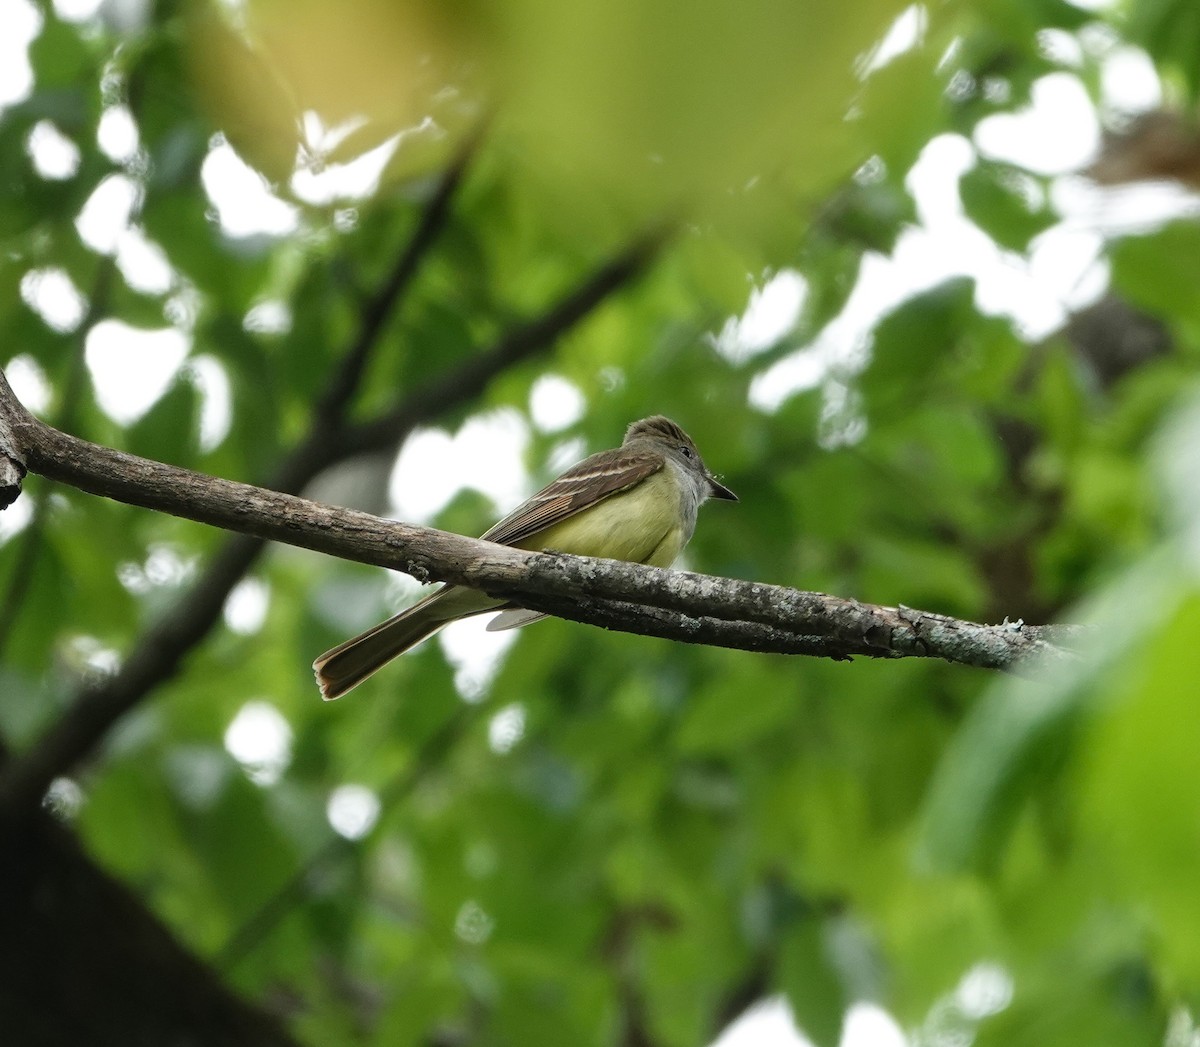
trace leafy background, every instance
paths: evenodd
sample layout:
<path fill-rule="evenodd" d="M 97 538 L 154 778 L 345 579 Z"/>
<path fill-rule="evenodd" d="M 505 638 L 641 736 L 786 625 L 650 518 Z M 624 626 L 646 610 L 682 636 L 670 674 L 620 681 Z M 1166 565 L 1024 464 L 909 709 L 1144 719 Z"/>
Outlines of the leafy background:
<path fill-rule="evenodd" d="M 212 971 L 307 1044 L 706 1044 L 753 1001 L 782 994 L 810 1040 L 836 1044 L 852 1003 L 884 1007 L 912 1044 L 1193 1043 L 1200 982 L 1200 709 L 1197 704 L 1197 225 L 1184 206 L 1102 230 L 1101 284 L 1061 329 L 1041 338 L 982 308 L 967 276 L 910 295 L 770 410 L 751 391 L 842 312 L 864 268 L 918 220 L 909 172 L 930 143 L 1024 108 L 1048 75 L 1076 77 L 1112 134 L 1091 173 L 1098 182 L 1195 178 L 1200 142 L 1188 119 L 1197 89 L 1200 25 L 1187 2 L 1135 2 L 1092 10 L 1050 0 L 921 5 L 914 46 L 877 68 L 868 57 L 901 9 L 882 0 L 584 4 L 160 3 L 38 6 L 29 89 L 0 112 L 0 338 L 6 370 L 43 418 L 89 439 L 192 468 L 388 513 L 391 464 L 411 436 L 415 425 L 516 434 L 525 491 L 654 411 L 680 419 L 742 502 L 706 509 L 686 561 L 699 569 L 980 619 L 1093 621 L 1094 647 L 1062 678 L 1011 679 L 925 662 L 839 664 L 680 646 L 551 620 L 471 677 L 460 666 L 480 637 L 426 645 L 333 706 L 315 700 L 311 656 L 394 607 L 401 589 L 383 572 L 277 547 L 258 555 L 210 530 L 29 479 L 23 501 L 0 517 L 0 724 L 10 769 L 107 685 L 127 700 L 49 792 L 53 815 Z M 1056 177 L 974 153 L 956 188 L 966 215 L 993 243 L 1023 259 L 1058 221 Z M 114 319 L 137 331 L 175 329 L 187 354 L 163 393 L 136 419 L 102 405 L 102 388 L 138 385 L 132 356 L 106 368 L 93 332 Z M 297 211 L 287 231 L 232 236 L 207 177 L 229 147 Z M 160 251 L 170 277 L 150 287 L 120 250 L 89 247 L 75 219 L 113 184 L 128 193 L 131 226 Z M 1165 109 L 1139 121 L 1103 106 L 1106 61 L 1126 47 L 1146 53 L 1161 79 Z M 803 308 L 765 345 L 738 344 L 726 324 L 781 272 L 803 279 Z M 302 180 L 351 161 L 402 132 L 370 193 L 315 202 Z M 463 486 L 430 522 L 476 534 L 507 506 Z M 550 376 L 572 385 L 582 405 L 561 423 L 532 425 L 536 386 Z M 32 1042 L 56 1042 L 56 1015 L 9 988 L 4 1010 Z M 48 175 L 32 142 L 49 127 L 74 146 L 74 161 Z M 177 654 L 155 679 L 130 683 L 132 655 L 166 642 Z M 99 131 L 120 108 L 136 127 L 136 148 L 114 149 Z M 96 1000 L 94 1042 L 137 1042 Z M 41 294 L 64 276 L 76 290 L 64 318 Z M 412 279 L 390 275 L 414 242 Z M 145 367 L 170 350 L 146 341 Z"/>

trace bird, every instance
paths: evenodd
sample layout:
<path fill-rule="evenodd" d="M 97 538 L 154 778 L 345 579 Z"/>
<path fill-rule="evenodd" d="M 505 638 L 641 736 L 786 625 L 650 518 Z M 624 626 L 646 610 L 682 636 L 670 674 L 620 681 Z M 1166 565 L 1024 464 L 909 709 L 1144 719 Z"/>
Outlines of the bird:
<path fill-rule="evenodd" d="M 526 500 L 481 536 L 485 540 L 530 551 L 551 551 L 621 560 L 661 567 L 670 567 L 694 533 L 699 506 L 709 498 L 737 501 L 737 496 L 708 470 L 693 440 L 679 425 L 660 414 L 631 423 L 620 446 L 590 455 Z M 487 628 L 492 631 L 523 626 L 547 616 L 464 586 L 445 584 L 423 599 L 385 621 L 323 653 L 312 664 L 322 697 L 328 701 L 344 695 L 388 663 L 453 621 L 492 611 L 500 612 Z"/>

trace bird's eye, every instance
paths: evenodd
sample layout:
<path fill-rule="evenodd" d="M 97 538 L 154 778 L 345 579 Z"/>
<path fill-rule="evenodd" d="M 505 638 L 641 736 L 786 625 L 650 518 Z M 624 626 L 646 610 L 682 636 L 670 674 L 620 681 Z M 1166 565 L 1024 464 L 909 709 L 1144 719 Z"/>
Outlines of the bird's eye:
<path fill-rule="evenodd" d="M 691 447 L 687 445 L 680 445 L 679 449 L 682 454 L 687 458 L 691 459 L 694 453 Z"/>

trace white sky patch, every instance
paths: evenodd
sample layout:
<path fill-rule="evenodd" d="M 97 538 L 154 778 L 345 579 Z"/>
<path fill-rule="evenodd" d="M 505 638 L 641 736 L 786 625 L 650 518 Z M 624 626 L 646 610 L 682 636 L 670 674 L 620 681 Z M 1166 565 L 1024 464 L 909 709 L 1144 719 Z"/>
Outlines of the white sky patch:
<path fill-rule="evenodd" d="M 56 14 L 61 20 L 78 24 L 88 21 L 96 16 L 104 0 L 54 0 L 53 4 Z"/>
<path fill-rule="evenodd" d="M 836 347 L 818 340 L 814 343 L 789 355 L 752 379 L 749 392 L 749 402 L 760 410 L 770 413 L 775 411 L 790 397 L 804 391 L 818 387 L 826 379 L 831 361 L 836 357 Z"/>
<path fill-rule="evenodd" d="M 292 730 L 287 721 L 275 706 L 263 700 L 254 700 L 243 705 L 224 732 L 224 744 L 227 751 L 242 767 L 246 774 L 255 784 L 266 786 L 277 782 L 291 761 Z"/>
<path fill-rule="evenodd" d="M 30 270 L 21 278 L 20 289 L 22 300 L 53 330 L 64 333 L 76 330 L 85 316 L 87 302 L 64 270 L 56 268 Z"/>
<path fill-rule="evenodd" d="M 32 413 L 44 413 L 50 405 L 51 387 L 42 367 L 32 356 L 21 354 L 9 361 L 4 370 L 10 385 L 18 400 Z"/>
<path fill-rule="evenodd" d="M 302 120 L 306 144 L 316 161 L 298 167 L 290 182 L 293 191 L 299 198 L 314 205 L 325 206 L 339 201 L 362 200 L 374 195 L 388 164 L 407 138 L 419 135 L 432 135 L 443 137 L 444 133 L 432 118 L 426 117 L 420 124 L 404 129 L 373 148 L 345 162 L 323 163 L 321 156 L 330 152 L 366 122 L 361 117 L 327 129 L 316 112 L 305 112 Z"/>
<path fill-rule="evenodd" d="M 1200 215 L 1200 195 L 1175 183 L 1150 181 L 1113 186 L 1100 186 L 1082 177 L 1065 176 L 1052 182 L 1050 197 L 1054 210 L 1064 218 L 1061 224 L 1041 235 L 1045 236 L 1060 228 L 1068 232 L 1096 232 L 1109 237 L 1148 233 L 1173 220 Z"/>
<path fill-rule="evenodd" d="M 869 53 L 861 63 L 860 76 L 864 78 L 884 67 L 896 58 L 911 50 L 923 39 L 927 25 L 927 15 L 923 5 L 914 4 L 903 10 L 895 19 L 880 41 Z"/>
<path fill-rule="evenodd" d="M 34 82 L 33 70 L 28 57 L 28 47 L 42 30 L 42 15 L 30 0 L 0 0 L 0 105 L 0 109 L 19 102 L 28 97 L 32 90 Z"/>
<path fill-rule="evenodd" d="M 455 921 L 455 933 L 462 941 L 475 945 L 482 944 L 490 937 L 495 927 L 495 921 L 482 907 L 479 903 L 473 900 L 467 900 L 460 908 Z"/>
<path fill-rule="evenodd" d="M 941 135 L 928 143 L 907 178 L 920 223 L 901 232 L 891 255 L 865 254 L 857 281 L 842 311 L 805 345 L 756 376 L 751 383 L 750 402 L 758 408 L 771 413 L 795 393 L 821 386 L 834 376 L 852 374 L 868 362 L 872 333 L 881 318 L 910 297 L 955 276 L 968 276 L 976 281 L 976 305 L 982 313 L 1010 317 L 1021 334 L 1032 341 L 1046 336 L 1064 324 L 1069 312 L 1095 302 L 1107 289 L 1109 272 L 1102 250 L 1106 233 L 1152 228 L 1158 222 L 1187 213 L 1200 214 L 1200 197 L 1170 187 L 1154 186 L 1160 205 L 1148 212 L 1144 193 L 1127 207 L 1116 202 L 1133 191 L 1106 192 L 1078 177 L 1060 177 L 1052 183 L 1051 204 L 1064 219 L 1032 240 L 1027 258 L 1001 248 L 965 216 L 958 191 L 958 180 L 978 162 L 970 142 L 958 135 Z"/>
<path fill-rule="evenodd" d="M 713 340 L 713 345 L 721 355 L 735 363 L 742 362 L 775 345 L 791 331 L 799 320 L 808 295 L 808 283 L 798 271 L 785 269 L 776 274 L 761 287 L 752 292 L 747 308 L 740 317 L 730 317 Z"/>
<path fill-rule="evenodd" d="M 229 630 L 239 635 L 253 635 L 260 630 L 265 620 L 270 600 L 270 589 L 260 578 L 250 577 L 244 579 L 236 585 L 230 593 L 223 609 L 224 622 Z"/>
<path fill-rule="evenodd" d="M 348 162 L 302 167 L 293 174 L 290 185 L 298 198 L 315 205 L 324 206 L 340 201 L 365 199 L 374 194 L 378 188 L 381 176 L 395 152 L 401 136 L 397 135 Z"/>
<path fill-rule="evenodd" d="M 0 546 L 19 533 L 28 525 L 32 518 L 33 504 L 29 497 L 19 499 L 0 514 Z"/>
<path fill-rule="evenodd" d="M 551 451 L 546 462 L 546 472 L 553 475 L 558 475 L 582 460 L 587 454 L 587 443 L 580 437 L 574 437 L 557 444 Z"/>
<path fill-rule="evenodd" d="M 384 598 L 387 606 L 399 609 L 410 605 L 416 602 L 433 591 L 433 585 L 423 583 L 411 576 L 396 571 L 384 570 L 384 576 L 386 581 Z"/>
<path fill-rule="evenodd" d="M 975 1037 L 975 1031 L 980 1022 L 1006 1009 L 1011 1003 L 1014 987 L 1011 975 L 998 963 L 980 962 L 971 967 L 963 976 L 955 988 L 935 1001 L 925 1016 L 917 1035 L 920 1043 L 971 1043 Z"/>
<path fill-rule="evenodd" d="M 863 411 L 861 395 L 847 383 L 835 380 L 827 383 L 823 390 L 823 402 L 818 422 L 818 445 L 827 450 L 856 445 L 866 436 L 868 429 L 867 419 Z"/>
<path fill-rule="evenodd" d="M 498 754 L 504 754 L 510 751 L 524 736 L 526 724 L 526 713 L 523 703 L 513 703 L 504 707 L 492 716 L 488 724 L 489 747 Z"/>
<path fill-rule="evenodd" d="M 193 331 L 201 306 L 201 298 L 194 288 L 183 282 L 163 304 L 163 315 L 172 325 L 181 330 Z"/>
<path fill-rule="evenodd" d="M 852 1005 L 847 1012 L 842 1039 L 842 1047 L 906 1047 L 908 1041 L 901 1028 L 894 1018 L 884 1010 L 875 1004 L 860 1002 Z"/>
<path fill-rule="evenodd" d="M 317 111 L 307 110 L 301 116 L 301 127 L 306 147 L 318 154 L 335 149 L 352 134 L 363 127 L 367 122 L 364 117 L 352 117 L 337 125 L 327 126 Z"/>
<path fill-rule="evenodd" d="M 958 192 L 958 180 L 976 164 L 975 153 L 966 139 L 946 134 L 934 139 L 925 149 L 907 178 L 922 225 L 901 233 L 891 259 L 893 292 L 888 310 L 918 291 L 963 274 L 976 280 L 976 305 L 985 314 L 1010 316 L 1024 336 L 1034 339 L 1046 336 L 1066 320 L 1065 302 L 1055 293 L 1057 288 L 1076 286 L 1080 273 L 1062 271 L 1054 288 L 1043 285 L 1022 256 L 1003 249 L 965 217 Z M 1054 242 L 1048 231 L 1041 249 L 1048 250 Z M 1088 257 L 1085 266 L 1095 259 Z"/>
<path fill-rule="evenodd" d="M 1077 68 L 1082 67 L 1084 56 L 1084 48 L 1078 36 L 1059 28 L 1045 28 L 1037 32 L 1037 42 L 1039 50 L 1043 56 L 1055 64 Z"/>
<path fill-rule="evenodd" d="M 97 324 L 86 334 L 85 359 L 89 368 L 100 406 L 116 422 L 126 426 L 141 417 L 163 394 L 185 358 L 190 346 L 188 337 L 174 328 L 150 330 L 136 328 L 118 320 L 108 319 Z"/>
<path fill-rule="evenodd" d="M 465 702 L 474 703 L 482 700 L 499 666 L 504 653 L 515 642 L 517 630 L 487 632 L 486 627 L 491 615 L 482 615 L 453 623 L 437 635 L 445 657 L 454 669 L 454 685 Z"/>
<path fill-rule="evenodd" d="M 1030 278 L 1072 312 L 1097 302 L 1109 284 L 1110 266 L 1104 255 L 1104 237 L 1094 229 L 1070 229 L 1063 226 L 1055 226 L 1035 238 L 1030 245 L 1028 268 Z"/>
<path fill-rule="evenodd" d="M 53 779 L 43 801 L 43 807 L 59 818 L 68 820 L 76 816 L 81 809 L 85 800 L 85 794 L 79 783 L 72 778 L 61 776 Z"/>
<path fill-rule="evenodd" d="M 188 365 L 202 395 L 199 441 L 201 449 L 207 452 L 219 446 L 230 430 L 232 422 L 231 386 L 224 367 L 214 356 L 203 354 L 189 360 Z"/>
<path fill-rule="evenodd" d="M 586 408 L 586 402 L 578 387 L 566 379 L 556 374 L 544 374 L 535 381 L 530 391 L 529 408 L 533 423 L 540 432 L 547 433 L 558 432 L 578 422 Z"/>
<path fill-rule="evenodd" d="M 891 256 L 865 255 L 856 285 L 841 312 L 808 343 L 756 376 L 750 387 L 750 403 L 770 413 L 798 391 L 821 387 L 833 377 L 851 375 L 869 360 L 871 334 L 880 319 L 910 297 L 957 275 L 976 280 L 976 305 L 984 314 L 1010 317 L 1022 335 L 1034 341 L 1061 327 L 1070 311 L 1092 303 L 1108 287 L 1109 271 L 1102 258 L 1103 234 L 1142 231 L 1174 217 L 1200 213 L 1200 198 L 1176 187 L 1158 186 L 1152 209 L 1148 193 L 1141 192 L 1125 206 L 1120 197 L 1133 197 L 1133 190 L 1102 191 L 1079 177 L 1059 177 L 1051 184 L 1051 204 L 1064 219 L 1032 242 L 1027 258 L 1002 249 L 964 215 L 958 189 L 959 179 L 977 163 L 976 149 L 963 137 L 945 134 L 928 142 L 906 180 L 916 203 L 919 225 L 902 231 Z M 1041 78 L 1033 87 L 1031 106 L 1019 113 L 992 116 L 979 124 L 975 137 L 980 153 L 1040 173 L 1053 174 L 1081 169 L 1096 152 L 1099 138 L 1098 119 L 1078 78 L 1064 72 Z M 1137 50 L 1127 49 L 1120 60 L 1132 66 L 1141 85 L 1125 97 L 1154 98 L 1158 79 Z M 764 329 L 793 322 L 792 306 L 764 295 L 756 302 Z M 736 346 L 753 308 L 727 325 L 717 340 L 720 347 Z M 1067 48 L 1057 36 L 1043 45 Z"/>
<path fill-rule="evenodd" d="M 183 557 L 172 545 L 159 543 L 150 548 L 143 563 L 125 562 L 118 566 L 117 576 L 122 585 L 132 594 L 143 595 L 155 589 L 177 589 L 194 577 L 196 566 L 196 557 Z"/>
<path fill-rule="evenodd" d="M 129 287 L 144 294 L 161 295 L 170 290 L 175 282 L 175 275 L 164 250 L 156 243 L 148 238 L 139 226 L 130 226 L 119 236 L 116 248 L 116 263 Z"/>
<path fill-rule="evenodd" d="M 126 163 L 135 156 L 139 145 L 139 133 L 131 112 L 126 106 L 117 104 L 108 107 L 102 112 L 97 131 L 97 142 L 102 151 L 113 161 L 119 163 Z"/>
<path fill-rule="evenodd" d="M 798 392 L 820 386 L 831 374 L 841 370 L 858 370 L 866 360 L 871 329 L 881 315 L 904 297 L 904 288 L 896 288 L 892 262 L 880 255 L 868 252 L 863 258 L 858 280 L 841 313 L 828 324 L 811 343 L 782 359 L 751 380 L 750 401 L 757 408 L 769 412 L 776 410 L 786 399 Z"/>
<path fill-rule="evenodd" d="M 145 561 L 144 570 L 147 579 L 151 586 L 158 587 L 177 588 L 182 586 L 194 576 L 196 565 L 196 557 L 183 557 L 177 549 L 167 544 L 160 543 L 150 547 Z"/>
<path fill-rule="evenodd" d="M 1163 1043 L 1168 1047 L 1197 1047 L 1200 1043 L 1200 1028 L 1191 1010 L 1181 1005 L 1176 1005 L 1171 1012 L 1163 1039 Z"/>
<path fill-rule="evenodd" d="M 243 319 L 243 327 L 247 332 L 271 335 L 281 335 L 291 331 L 293 319 L 290 307 L 286 302 L 272 299 L 259 302 L 252 306 Z"/>
<path fill-rule="evenodd" d="M 291 186 L 297 197 L 311 204 L 325 206 L 338 201 L 366 199 L 376 192 L 383 172 L 395 151 L 398 139 L 394 138 L 347 163 L 301 168 L 291 177 Z"/>
<path fill-rule="evenodd" d="M 1143 50 L 1130 46 L 1116 46 L 1101 64 L 1101 97 L 1104 105 L 1126 113 L 1138 113 L 1155 109 L 1162 104 L 1163 96 L 1162 84 L 1149 56 Z"/>
<path fill-rule="evenodd" d="M 776 996 L 756 1002 L 725 1028 L 710 1047 L 812 1047 L 812 1042 L 803 1035 L 796 1024 L 792 1010 L 785 997 Z"/>
<path fill-rule="evenodd" d="M 150 23 L 152 0 L 98 0 L 57 0 L 75 10 L 75 17 L 80 21 L 86 21 L 95 16 L 95 12 L 102 8 L 106 24 L 122 35 L 133 35 L 147 28 Z M 88 10 L 94 6 L 95 11 Z"/>
<path fill-rule="evenodd" d="M 26 141 L 26 148 L 35 170 L 42 178 L 49 180 L 65 180 L 75 175 L 79 167 L 81 156 L 78 146 L 49 120 L 41 120 L 31 129 Z"/>
<path fill-rule="evenodd" d="M 976 165 L 976 154 L 970 142 L 961 136 L 953 134 L 944 134 L 935 137 L 925 146 L 906 178 L 906 185 L 912 194 L 920 223 L 932 229 L 946 229 L 957 225 L 962 219 L 963 211 L 957 190 L 959 179 Z"/>
<path fill-rule="evenodd" d="M 975 127 L 974 140 L 981 153 L 991 159 L 1009 162 L 1037 174 L 1056 175 L 1080 170 L 1096 155 L 1100 141 L 1100 128 L 1096 113 L 1083 85 L 1074 74 L 1056 72 L 1040 78 L 1031 86 L 1031 105 L 1016 113 L 998 114 L 984 118 Z"/>
<path fill-rule="evenodd" d="M 113 254 L 122 235 L 128 229 L 139 195 L 139 189 L 136 183 L 124 174 L 112 174 L 103 179 L 87 200 L 76 221 L 76 227 L 81 238 L 88 247 L 100 254 Z"/>
<path fill-rule="evenodd" d="M 364 785 L 349 783 L 336 787 L 330 794 L 326 807 L 326 815 L 332 829 L 345 839 L 358 840 L 365 836 L 377 823 L 381 810 L 381 800 L 374 791 Z"/>
<path fill-rule="evenodd" d="M 983 962 L 975 965 L 964 975 L 956 989 L 954 996 L 956 1002 L 965 1015 L 975 1020 L 981 1020 L 1006 1009 L 1013 999 L 1014 984 L 1011 975 L 999 964 Z"/>
<path fill-rule="evenodd" d="M 113 648 L 106 645 L 99 639 L 92 636 L 83 635 L 72 638 L 68 646 L 71 661 L 75 664 L 84 667 L 90 672 L 105 677 L 110 677 L 118 671 L 121 663 L 119 653 Z"/>
<path fill-rule="evenodd" d="M 136 595 L 144 595 L 151 590 L 151 586 L 146 577 L 142 565 L 130 561 L 118 565 L 116 572 L 117 577 L 122 586 L 129 592 Z"/>
<path fill-rule="evenodd" d="M 294 232 L 299 224 L 298 210 L 271 193 L 265 179 L 244 162 L 227 142 L 219 138 L 202 163 L 201 178 L 209 199 L 216 211 L 222 230 L 226 235 L 236 238 L 258 235 L 284 236 Z"/>
<path fill-rule="evenodd" d="M 812 1043 L 796 1025 L 794 1014 L 786 998 L 781 995 L 758 1001 L 731 1023 L 709 1047 L 812 1047 Z M 853 1005 L 847 1010 L 840 1047 L 907 1047 L 908 1041 L 898 1023 L 886 1011 L 874 1004 L 860 1002 Z"/>
<path fill-rule="evenodd" d="M 521 416 L 513 410 L 500 410 L 469 419 L 453 437 L 439 429 L 418 430 L 405 442 L 389 480 L 389 494 L 395 518 L 425 524 L 448 503 L 460 489 L 471 488 L 493 499 L 499 513 L 510 511 L 528 493 L 529 479 L 523 464 L 530 434 Z"/>

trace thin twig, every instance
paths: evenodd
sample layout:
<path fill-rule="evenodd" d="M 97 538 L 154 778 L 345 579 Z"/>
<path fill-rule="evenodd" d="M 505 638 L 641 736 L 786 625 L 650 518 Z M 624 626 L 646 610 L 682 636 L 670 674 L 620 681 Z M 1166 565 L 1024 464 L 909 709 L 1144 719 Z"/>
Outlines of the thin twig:
<path fill-rule="evenodd" d="M 545 350 L 613 294 L 638 278 L 657 254 L 668 232 L 657 230 L 642 237 L 604 263 L 539 316 L 508 331 L 491 347 L 435 380 L 415 396 L 373 420 L 347 427 L 338 439 L 338 455 L 348 457 L 395 446 L 417 426 L 478 395 L 497 374 Z"/>
<path fill-rule="evenodd" d="M 387 277 L 362 309 L 357 336 L 343 356 L 338 368 L 315 407 L 315 415 L 331 427 L 341 422 L 348 406 L 356 394 L 373 349 L 377 344 L 383 327 L 417 274 L 421 263 L 448 222 L 451 202 L 479 145 L 483 130 L 481 126 L 462 145 L 424 208 L 406 248 Z"/>

